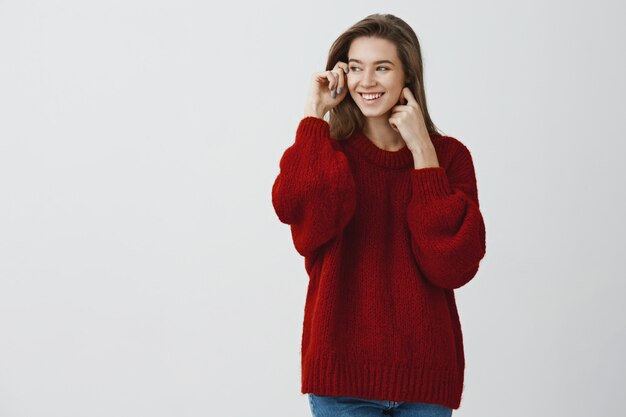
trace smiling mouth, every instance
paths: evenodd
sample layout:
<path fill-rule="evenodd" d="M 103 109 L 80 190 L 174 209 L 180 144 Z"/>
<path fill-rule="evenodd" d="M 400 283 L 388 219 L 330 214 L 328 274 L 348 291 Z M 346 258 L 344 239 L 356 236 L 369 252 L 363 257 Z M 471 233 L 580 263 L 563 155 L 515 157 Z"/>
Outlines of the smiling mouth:
<path fill-rule="evenodd" d="M 385 93 L 383 92 L 381 93 L 359 93 L 362 98 L 365 102 L 374 102 L 379 100 Z"/>

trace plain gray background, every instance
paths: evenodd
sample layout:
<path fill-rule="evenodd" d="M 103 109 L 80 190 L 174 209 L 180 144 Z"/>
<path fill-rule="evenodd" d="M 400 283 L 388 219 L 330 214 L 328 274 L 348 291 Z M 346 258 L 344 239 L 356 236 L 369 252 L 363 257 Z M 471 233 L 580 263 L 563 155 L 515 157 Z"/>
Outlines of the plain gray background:
<path fill-rule="evenodd" d="M 462 404 L 455 417 L 622 415 L 620 396 L 626 391 L 624 279 L 625 193 L 624 181 L 625 7 L 617 1 L 480 2 L 226 2 L 216 7 L 200 1 L 126 1 L 0 1 L 0 414 L 4 417 L 67 416 L 310 416 L 307 398 L 300 393 L 300 342 L 307 281 L 303 258 L 294 250 L 288 226 L 279 222 L 271 204 L 271 189 L 283 151 L 293 143 L 311 74 L 324 69 L 330 43 L 346 28 L 371 13 L 393 13 L 414 27 L 423 49 L 427 98 L 432 119 L 444 132 L 464 142 L 474 158 L 482 212 L 486 222 L 487 254 L 475 279 L 456 291 L 465 342 L 467 369 Z"/>

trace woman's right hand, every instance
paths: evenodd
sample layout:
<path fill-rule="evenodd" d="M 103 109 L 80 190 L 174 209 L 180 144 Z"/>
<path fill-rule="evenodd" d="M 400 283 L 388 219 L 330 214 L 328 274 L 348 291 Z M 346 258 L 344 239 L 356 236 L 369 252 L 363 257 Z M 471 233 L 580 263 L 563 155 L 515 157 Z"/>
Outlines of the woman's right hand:
<path fill-rule="evenodd" d="M 312 116 L 322 118 L 329 111 L 341 102 L 347 96 L 347 77 L 346 75 L 349 70 L 347 63 L 338 60 L 333 70 L 314 73 L 310 81 L 309 91 L 305 106 L 305 116 Z"/>

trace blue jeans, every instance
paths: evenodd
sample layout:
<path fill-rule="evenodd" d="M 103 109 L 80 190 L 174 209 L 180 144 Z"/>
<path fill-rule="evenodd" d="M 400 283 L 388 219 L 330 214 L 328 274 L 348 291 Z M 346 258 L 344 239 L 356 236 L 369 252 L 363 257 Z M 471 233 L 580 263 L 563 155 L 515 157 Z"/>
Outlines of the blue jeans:
<path fill-rule="evenodd" d="M 309 393 L 308 396 L 313 417 L 376 417 L 384 415 L 389 415 L 397 417 L 451 417 L 453 409 L 437 404 L 421 402 L 399 402 L 383 400 L 371 400 L 362 398 L 343 396 L 332 396 L 320 395 Z"/>

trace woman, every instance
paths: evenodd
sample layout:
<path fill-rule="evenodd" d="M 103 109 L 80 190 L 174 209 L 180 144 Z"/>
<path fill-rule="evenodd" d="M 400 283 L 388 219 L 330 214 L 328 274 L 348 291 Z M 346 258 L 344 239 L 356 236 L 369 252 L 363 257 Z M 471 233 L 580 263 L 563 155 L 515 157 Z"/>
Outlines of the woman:
<path fill-rule="evenodd" d="M 280 221 L 290 225 L 295 248 L 304 258 L 309 280 L 302 333 L 302 393 L 308 393 L 313 416 L 351 415 L 358 416 L 392 414 L 411 416 L 448 416 L 460 406 L 465 366 L 461 328 L 453 291 L 473 279 L 485 254 L 485 227 L 479 207 L 474 167 L 469 150 L 457 139 L 439 134 L 427 111 L 419 41 L 411 28 L 404 21 L 392 15 L 372 14 L 351 27 L 332 44 L 325 72 L 313 74 L 302 120 L 297 128 L 295 142 L 282 154 L 280 170 L 272 188 L 272 202 Z M 322 118 L 329 111 L 329 123 Z"/>

